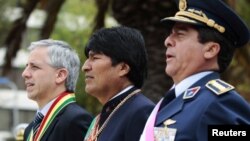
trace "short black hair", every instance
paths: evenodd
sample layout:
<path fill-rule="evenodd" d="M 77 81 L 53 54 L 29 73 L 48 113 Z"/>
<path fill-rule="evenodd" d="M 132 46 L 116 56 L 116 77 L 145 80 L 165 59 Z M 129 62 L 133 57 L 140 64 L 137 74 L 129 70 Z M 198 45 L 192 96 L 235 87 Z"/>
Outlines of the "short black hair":
<path fill-rule="evenodd" d="M 113 67 L 119 63 L 123 62 L 129 65 L 130 67 L 130 71 L 127 76 L 128 78 L 136 87 L 141 88 L 144 82 L 144 80 L 147 76 L 147 53 L 145 47 L 145 42 L 143 37 L 141 33 L 136 29 L 124 26 L 117 26 L 119 27 L 103 28 L 95 32 L 90 38 L 90 39 L 85 48 L 85 55 L 88 57 L 89 50 L 98 53 L 102 53 L 111 58 Z"/>
<path fill-rule="evenodd" d="M 233 58 L 234 53 L 235 51 L 235 47 L 233 43 L 229 39 L 225 38 L 222 34 L 215 30 L 214 29 L 201 26 L 194 26 L 194 27 L 198 32 L 198 38 L 199 42 L 204 44 L 205 43 L 211 41 L 216 42 L 220 44 L 220 50 L 218 56 L 218 61 L 219 68 L 218 72 L 222 73 L 222 71 L 223 73 L 230 64 Z"/>

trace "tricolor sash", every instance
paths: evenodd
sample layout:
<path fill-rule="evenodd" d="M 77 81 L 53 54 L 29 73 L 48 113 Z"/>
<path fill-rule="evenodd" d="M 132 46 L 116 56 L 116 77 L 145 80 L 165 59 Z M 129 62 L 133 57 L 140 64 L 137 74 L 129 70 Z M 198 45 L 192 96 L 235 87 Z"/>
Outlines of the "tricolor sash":
<path fill-rule="evenodd" d="M 97 128 L 100 117 L 100 114 L 98 114 L 92 121 L 89 127 L 86 135 L 84 139 L 84 141 L 92 141 L 96 140 L 94 139 L 94 135 L 96 134 L 98 127 Z"/>
<path fill-rule="evenodd" d="M 163 99 L 161 99 L 157 104 L 151 113 L 147 121 L 142 134 L 139 141 L 154 141 L 154 126 L 157 113 L 161 104 Z"/>
<path fill-rule="evenodd" d="M 48 112 L 43 119 L 37 132 L 35 136 L 36 137 L 33 137 L 33 129 L 31 131 L 27 139 L 29 141 L 38 141 L 40 140 L 50 125 L 60 111 L 66 106 L 71 103 L 75 102 L 75 95 L 74 93 L 70 93 L 64 92 L 55 100 L 48 111 Z"/>

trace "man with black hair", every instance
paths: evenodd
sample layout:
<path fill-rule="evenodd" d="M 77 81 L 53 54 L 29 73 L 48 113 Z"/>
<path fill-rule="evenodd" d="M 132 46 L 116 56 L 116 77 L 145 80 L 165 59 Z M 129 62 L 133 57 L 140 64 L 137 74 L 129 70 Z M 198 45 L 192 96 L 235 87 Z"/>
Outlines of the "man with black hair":
<path fill-rule="evenodd" d="M 81 70 L 85 73 L 85 89 L 88 94 L 98 99 L 103 106 L 101 113 L 96 116 L 91 125 L 86 136 L 85 141 L 138 141 L 139 139 L 147 119 L 154 106 L 154 103 L 144 96 L 141 91 L 141 87 L 142 87 L 147 74 L 147 54 L 143 37 L 139 31 L 130 27 L 118 26 L 120 27 L 104 28 L 99 30 L 92 35 L 85 49 L 85 54 L 87 58 Z"/>

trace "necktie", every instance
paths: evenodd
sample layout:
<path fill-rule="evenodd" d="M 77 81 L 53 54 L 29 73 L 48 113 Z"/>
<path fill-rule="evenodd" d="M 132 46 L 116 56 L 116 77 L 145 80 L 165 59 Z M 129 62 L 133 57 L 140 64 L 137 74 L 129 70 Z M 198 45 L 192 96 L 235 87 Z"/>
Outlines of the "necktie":
<path fill-rule="evenodd" d="M 33 136 L 34 138 L 36 134 L 40 125 L 43 118 L 44 117 L 42 113 L 38 112 L 33 122 Z"/>
<path fill-rule="evenodd" d="M 175 89 L 174 88 L 172 89 L 166 93 L 162 102 L 159 109 L 160 111 L 161 109 L 162 108 L 175 98 Z"/>

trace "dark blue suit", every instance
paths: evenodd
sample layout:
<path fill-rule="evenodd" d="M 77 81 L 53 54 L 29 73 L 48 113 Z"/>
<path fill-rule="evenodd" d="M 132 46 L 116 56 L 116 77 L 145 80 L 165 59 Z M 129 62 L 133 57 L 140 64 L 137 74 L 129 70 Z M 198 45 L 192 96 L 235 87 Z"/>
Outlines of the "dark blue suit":
<path fill-rule="evenodd" d="M 153 109 L 155 104 L 147 98 L 141 93 L 140 93 L 133 96 L 124 103 L 114 114 L 109 121 L 104 129 L 100 134 L 98 138 L 98 141 L 138 141 L 143 130 L 148 117 Z M 102 115 L 100 121 L 101 124 L 105 121 L 107 117 L 110 113 L 117 105 L 123 99 L 131 92 L 135 90 L 135 88 L 132 88 L 132 89 L 110 101 L 106 104 L 105 104 L 101 114 Z"/>
<path fill-rule="evenodd" d="M 207 131 L 208 125 L 217 124 L 250 124 L 250 108 L 249 103 L 242 98 L 235 90 L 231 90 L 222 94 L 218 95 L 213 92 L 205 86 L 208 81 L 214 79 L 218 79 L 220 75 L 216 73 L 212 73 L 198 81 L 189 88 L 200 86 L 200 90 L 192 98 L 186 99 L 183 98 L 184 93 L 179 96 L 172 101 L 167 105 L 160 110 L 157 115 L 155 126 L 159 127 L 163 126 L 164 121 L 171 119 L 177 121 L 167 127 L 172 128 L 178 129 L 175 137 L 175 141 L 208 141 L 208 133 Z"/>
<path fill-rule="evenodd" d="M 92 116 L 90 114 L 75 103 L 72 103 L 68 105 L 61 111 L 60 111 L 48 128 L 43 136 L 42 135 L 41 141 L 83 141 L 85 135 L 90 124 L 92 120 Z M 28 127 L 25 130 L 24 137 L 24 141 L 26 141 L 32 127 L 32 123 L 30 123 Z"/>

